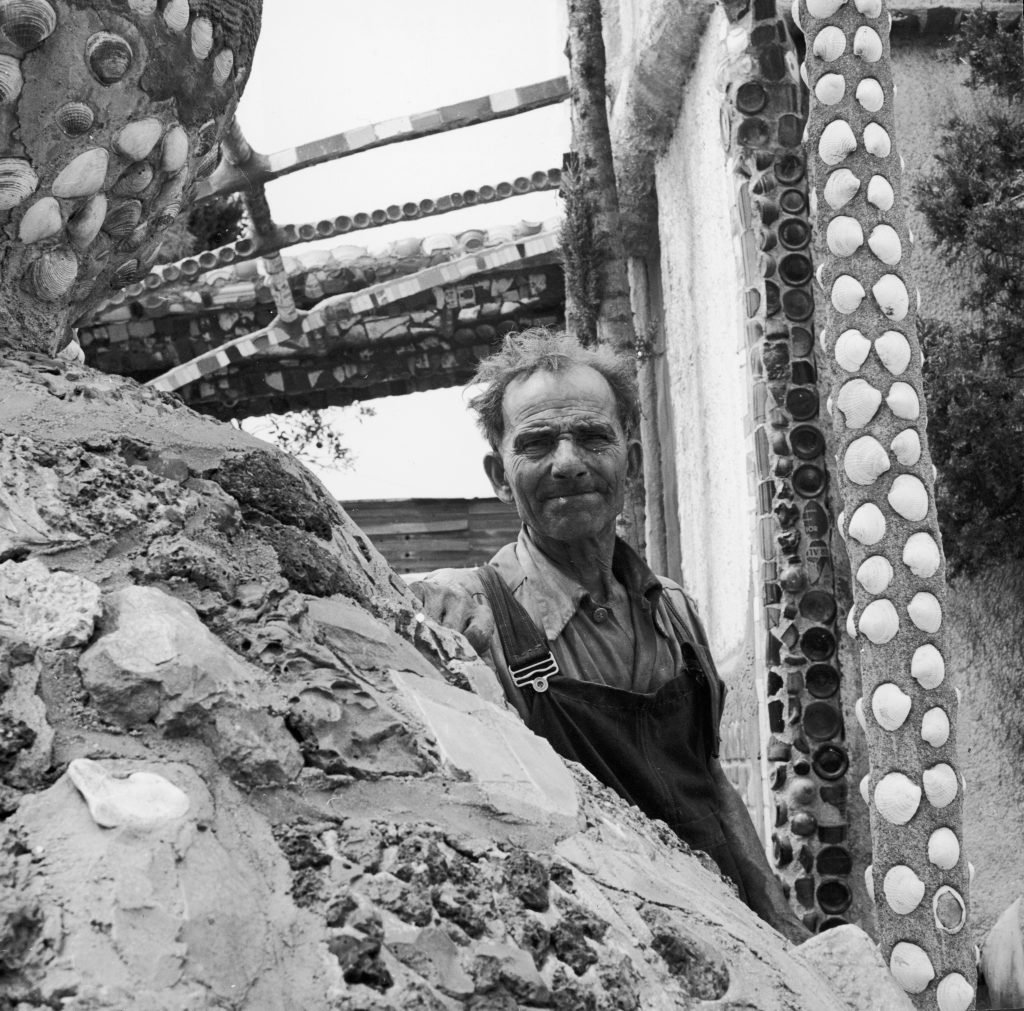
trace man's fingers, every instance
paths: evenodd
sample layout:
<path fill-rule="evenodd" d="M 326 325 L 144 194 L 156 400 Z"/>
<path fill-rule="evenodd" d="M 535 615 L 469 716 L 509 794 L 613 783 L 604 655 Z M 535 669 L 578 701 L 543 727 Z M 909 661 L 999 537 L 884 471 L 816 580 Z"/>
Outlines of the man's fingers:
<path fill-rule="evenodd" d="M 489 648 L 495 628 L 493 618 L 489 610 L 482 606 L 478 606 L 462 632 L 478 654 L 483 654 Z"/>

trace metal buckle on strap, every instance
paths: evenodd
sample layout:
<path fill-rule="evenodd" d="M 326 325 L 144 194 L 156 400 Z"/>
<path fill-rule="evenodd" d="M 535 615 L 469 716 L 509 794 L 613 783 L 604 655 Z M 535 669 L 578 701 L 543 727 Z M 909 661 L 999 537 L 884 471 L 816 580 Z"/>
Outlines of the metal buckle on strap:
<path fill-rule="evenodd" d="M 542 693 L 548 690 L 548 679 L 560 673 L 557 663 L 552 653 L 549 651 L 538 660 L 525 663 L 517 667 L 509 665 L 509 672 L 516 687 L 522 688 L 529 684 L 536 691 Z"/>

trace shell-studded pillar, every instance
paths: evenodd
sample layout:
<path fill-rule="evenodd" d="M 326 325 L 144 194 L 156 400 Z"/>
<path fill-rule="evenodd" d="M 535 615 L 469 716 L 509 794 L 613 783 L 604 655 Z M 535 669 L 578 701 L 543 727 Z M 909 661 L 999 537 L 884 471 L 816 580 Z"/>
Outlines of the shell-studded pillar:
<path fill-rule="evenodd" d="M 144 277 L 157 256 L 161 232 L 186 206 L 196 181 L 211 172 L 218 162 L 220 137 L 235 108 L 250 66 L 259 28 L 261 0 L 94 0 L 90 3 L 61 0 L 0 0 L 0 344 L 51 353 L 69 340 L 69 328 L 88 309 L 115 289 Z"/>
<path fill-rule="evenodd" d="M 957 769 L 956 734 L 957 698 L 945 660 L 945 578 L 934 500 L 934 473 L 926 441 L 920 346 L 916 334 L 917 297 L 908 264 L 910 246 L 895 125 L 889 43 L 890 18 L 882 0 L 800 0 L 796 16 L 808 43 L 805 71 L 811 99 L 806 146 L 816 205 L 817 230 L 826 247 L 817 275 L 828 301 L 823 344 L 833 372 L 831 401 L 846 538 L 854 580 L 854 603 L 846 624 L 860 655 L 863 696 L 861 705 L 872 771 L 862 787 L 870 801 L 873 853 L 871 870 L 882 950 L 894 975 L 921 1008 L 962 1011 L 974 1006 L 975 955 L 968 925 L 968 867 L 961 840 L 963 780 Z"/>

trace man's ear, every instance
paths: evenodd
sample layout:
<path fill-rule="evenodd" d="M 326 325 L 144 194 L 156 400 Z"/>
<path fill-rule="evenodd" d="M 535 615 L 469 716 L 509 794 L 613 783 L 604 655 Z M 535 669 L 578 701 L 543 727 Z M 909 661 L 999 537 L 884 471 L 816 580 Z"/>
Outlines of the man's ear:
<path fill-rule="evenodd" d="M 627 475 L 631 480 L 641 475 L 643 471 L 643 454 L 642 445 L 639 440 L 635 439 L 629 442 L 627 449 Z"/>
<path fill-rule="evenodd" d="M 492 451 L 485 456 L 483 463 L 485 472 L 498 499 L 506 504 L 513 505 L 514 501 L 510 487 L 508 483 L 504 465 L 499 453 Z"/>

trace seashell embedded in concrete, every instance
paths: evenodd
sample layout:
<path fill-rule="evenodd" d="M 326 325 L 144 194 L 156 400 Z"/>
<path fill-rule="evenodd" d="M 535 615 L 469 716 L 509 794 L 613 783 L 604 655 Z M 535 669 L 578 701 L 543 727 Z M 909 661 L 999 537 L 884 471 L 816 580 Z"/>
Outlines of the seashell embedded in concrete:
<path fill-rule="evenodd" d="M 854 54 L 869 63 L 877 62 L 881 58 L 883 51 L 883 43 L 878 33 L 872 28 L 868 26 L 860 26 L 854 36 L 852 49 Z"/>
<path fill-rule="evenodd" d="M 102 31 L 90 36 L 86 44 L 86 61 L 94 77 L 102 84 L 107 86 L 117 83 L 126 75 L 132 64 L 134 56 L 130 43 L 121 36 L 111 32 Z"/>
<path fill-rule="evenodd" d="M 921 738 L 934 748 L 942 747 L 948 741 L 950 733 L 950 724 L 948 716 L 941 707 L 934 707 L 926 712 L 922 718 L 921 727 Z"/>
<path fill-rule="evenodd" d="M 888 731 L 894 731 L 903 725 L 910 711 L 912 703 L 911 698 L 892 682 L 887 682 L 878 686 L 872 694 L 872 711 L 878 724 Z"/>
<path fill-rule="evenodd" d="M 114 238 L 123 239 L 129 236 L 140 223 L 142 216 L 142 203 L 137 200 L 126 200 L 117 203 L 109 209 L 103 224 L 103 230 Z"/>
<path fill-rule="evenodd" d="M 823 194 L 826 201 L 833 210 L 840 210 L 855 196 L 861 185 L 859 178 L 848 168 L 842 167 L 831 171 L 825 183 Z"/>
<path fill-rule="evenodd" d="M 881 815 L 892 824 L 905 824 L 914 816 L 920 804 L 921 788 L 902 772 L 890 772 L 881 779 L 874 791 L 874 799 L 876 807 Z"/>
<path fill-rule="evenodd" d="M 904 420 L 916 420 L 920 414 L 920 402 L 916 391 L 910 384 L 903 382 L 893 382 L 890 387 L 886 400 L 887 405 L 895 416 Z"/>
<path fill-rule="evenodd" d="M 817 19 L 826 19 L 831 17 L 847 0 L 807 0 L 807 10 L 810 15 Z"/>
<path fill-rule="evenodd" d="M 878 112 L 884 105 L 884 94 L 880 83 L 874 78 L 867 77 L 861 80 L 857 87 L 855 95 L 857 101 L 867 112 Z"/>
<path fill-rule="evenodd" d="M 844 32 L 839 28 L 833 25 L 828 25 L 821 30 L 815 38 L 812 48 L 815 55 L 826 62 L 831 62 L 839 58 L 846 49 L 846 38 Z"/>
<path fill-rule="evenodd" d="M 922 777 L 925 794 L 932 806 L 940 809 L 949 805 L 956 797 L 958 790 L 958 783 L 956 773 L 948 763 L 940 763 L 924 771 Z"/>
<path fill-rule="evenodd" d="M 194 57 L 200 60 L 205 60 L 209 55 L 213 46 L 213 24 L 207 17 L 198 17 L 192 22 L 191 33 L 191 47 Z"/>
<path fill-rule="evenodd" d="M 58 174 L 51 187 L 52 194 L 59 198 L 66 199 L 91 196 L 103 187 L 109 162 L 109 154 L 104 148 L 90 148 L 76 157 Z"/>
<path fill-rule="evenodd" d="M 877 18 L 881 12 L 881 0 L 855 0 L 855 5 L 858 12 L 868 18 Z"/>
<path fill-rule="evenodd" d="M 165 23 L 170 30 L 176 32 L 183 32 L 188 25 L 191 14 L 188 0 L 170 0 L 164 8 L 162 16 Z"/>
<path fill-rule="evenodd" d="M 75 137 L 83 135 L 89 132 L 95 120 L 95 114 L 90 106 L 82 102 L 72 101 L 64 104 L 55 112 L 55 120 L 62 131 L 69 137 Z"/>
<path fill-rule="evenodd" d="M 890 445 L 890 449 L 899 463 L 905 466 L 915 466 L 921 458 L 921 448 L 920 437 L 916 429 L 907 429 L 895 436 Z"/>
<path fill-rule="evenodd" d="M 857 580 L 866 591 L 873 595 L 881 594 L 889 587 L 894 574 L 892 564 L 882 555 L 871 555 L 863 561 L 857 570 L 856 576 Z"/>
<path fill-rule="evenodd" d="M 85 205 L 72 214 L 67 223 L 67 231 L 73 245 L 79 250 L 83 250 L 89 246 L 99 233 L 106 215 L 108 204 L 106 196 L 99 192 L 89 199 Z"/>
<path fill-rule="evenodd" d="M 857 633 L 855 615 L 855 610 L 852 606 L 846 615 L 846 631 L 848 636 L 852 639 L 856 639 Z"/>
<path fill-rule="evenodd" d="M 865 805 L 870 805 L 870 774 L 865 774 L 861 779 L 859 785 L 859 790 Z"/>
<path fill-rule="evenodd" d="M 929 502 L 927 490 L 922 481 L 913 474 L 901 474 L 894 479 L 887 496 L 889 503 L 898 514 L 904 518 L 913 522 L 917 522 L 928 516 Z"/>
<path fill-rule="evenodd" d="M 47 0 L 0 0 L 0 33 L 16 46 L 25 51 L 32 50 L 48 38 L 56 28 L 57 18 L 55 10 Z"/>
<path fill-rule="evenodd" d="M 872 286 L 872 293 L 882 313 L 891 320 L 898 322 L 905 318 L 909 310 L 909 295 L 903 281 L 896 274 L 885 274 Z"/>
<path fill-rule="evenodd" d="M 50 237 L 58 233 L 64 227 L 59 203 L 55 198 L 48 196 L 42 198 L 28 208 L 19 225 L 19 237 L 22 242 L 28 244 Z"/>
<path fill-rule="evenodd" d="M 937 647 L 930 643 L 926 643 L 916 649 L 911 661 L 911 676 L 925 689 L 933 689 L 937 687 L 943 682 L 945 673 L 944 660 Z"/>
<path fill-rule="evenodd" d="M 138 771 L 123 779 L 113 776 L 98 762 L 88 759 L 75 759 L 68 765 L 68 776 L 84 798 L 95 822 L 101 827 L 110 828 L 120 827 L 151 828 L 163 822 L 179 819 L 189 811 L 190 803 L 187 794 L 164 777 L 154 773 Z"/>
<path fill-rule="evenodd" d="M 933 865 L 945 870 L 949 870 L 956 866 L 960 859 L 961 852 L 959 842 L 954 832 L 947 827 L 941 827 L 930 834 L 928 842 L 928 858 Z"/>
<path fill-rule="evenodd" d="M 942 620 L 941 607 L 936 597 L 929 592 L 921 591 L 912 598 L 907 607 L 909 616 L 916 627 L 928 633 L 936 633 L 941 626 Z"/>
<path fill-rule="evenodd" d="M 863 732 L 867 733 L 867 728 L 863 697 L 858 697 L 855 703 L 855 714 Z"/>
<path fill-rule="evenodd" d="M 899 631 L 899 618 L 895 607 L 891 601 L 885 598 L 880 598 L 870 602 L 864 609 L 860 616 L 857 629 L 876 645 L 884 644 L 892 640 Z"/>
<path fill-rule="evenodd" d="M 227 48 L 217 53 L 214 58 L 212 79 L 215 86 L 219 87 L 224 85 L 230 77 L 234 64 L 234 54 L 231 49 Z"/>
<path fill-rule="evenodd" d="M 864 873 L 865 889 L 871 901 L 876 902 L 875 893 L 873 872 L 871 863 L 866 866 Z M 866 798 L 864 803 L 867 803 Z"/>
<path fill-rule="evenodd" d="M 168 173 L 176 173 L 184 166 L 188 155 L 188 136 L 186 132 L 181 126 L 176 124 L 169 129 L 163 140 L 161 152 L 161 168 Z"/>
<path fill-rule="evenodd" d="M 834 348 L 834 355 L 837 362 L 845 371 L 852 372 L 858 371 L 866 359 L 871 349 L 871 343 L 859 329 L 847 329 L 837 338 Z"/>
<path fill-rule="evenodd" d="M 853 217 L 845 215 L 838 215 L 829 222 L 826 231 L 826 240 L 829 250 L 839 257 L 847 257 L 856 252 L 864 242 L 863 231 L 859 221 Z"/>
<path fill-rule="evenodd" d="M 863 137 L 865 149 L 874 156 L 881 158 L 887 158 L 891 152 L 891 139 L 887 131 L 879 124 L 873 122 L 866 125 L 863 133 Z"/>
<path fill-rule="evenodd" d="M 877 174 L 872 176 L 868 183 L 866 198 L 869 203 L 881 210 L 886 211 L 890 210 L 894 204 L 895 196 L 891 184 L 882 176 Z"/>
<path fill-rule="evenodd" d="M 836 278 L 833 283 L 830 298 L 833 305 L 837 311 L 845 315 L 851 314 L 858 309 L 865 295 L 865 290 L 858 280 L 851 275 L 843 274 Z"/>
<path fill-rule="evenodd" d="M 864 487 L 873 484 L 877 477 L 886 472 L 890 467 L 888 455 L 879 442 L 873 436 L 862 436 L 852 442 L 847 446 L 843 459 L 844 470 L 851 481 Z"/>
<path fill-rule="evenodd" d="M 883 890 L 888 904 L 893 911 L 900 915 L 906 915 L 914 911 L 919 905 L 925 894 L 925 884 L 909 866 L 900 864 L 889 869 L 883 880 Z"/>
<path fill-rule="evenodd" d="M 806 88 L 810 88 L 806 62 L 806 60 L 800 61 L 799 70 L 800 78 Z M 799 6 L 799 0 L 796 0 L 795 6 Z M 799 26 L 798 22 L 795 23 Z"/>
<path fill-rule="evenodd" d="M 938 569 L 941 563 L 941 554 L 938 546 L 931 534 L 921 531 L 911 535 L 904 546 L 902 558 L 904 563 L 915 575 L 921 578 L 930 578 Z"/>
<path fill-rule="evenodd" d="M 928 954 L 918 945 L 905 941 L 899 941 L 894 945 L 890 957 L 889 968 L 893 976 L 906 992 L 914 994 L 922 993 L 935 977 L 935 972 Z"/>
<path fill-rule="evenodd" d="M 119 153 L 133 161 L 139 161 L 147 157 L 152 151 L 163 132 L 163 126 L 159 119 L 152 117 L 148 117 L 128 123 L 117 135 L 114 139 L 113 146 Z"/>
<path fill-rule="evenodd" d="M 902 256 L 902 245 L 898 234 L 894 228 L 886 224 L 879 224 L 872 231 L 868 238 L 868 246 L 878 259 L 890 266 L 897 264 Z"/>
<path fill-rule="evenodd" d="M 841 74 L 833 73 L 826 73 L 820 77 L 814 88 L 815 96 L 822 105 L 830 106 L 838 104 L 844 97 L 846 84 L 845 79 Z"/>
<path fill-rule="evenodd" d="M 31 271 L 31 283 L 39 300 L 50 302 L 59 300 L 68 293 L 76 280 L 78 271 L 78 260 L 71 248 L 57 247 L 52 249 L 45 250 L 33 264 Z"/>
<path fill-rule="evenodd" d="M 949 974 L 940 981 L 936 989 L 936 1000 L 938 1011 L 967 1011 L 974 1000 L 975 994 L 974 989 L 965 977 L 957 971 Z"/>
<path fill-rule="evenodd" d="M 886 523 L 884 515 L 875 503 L 867 502 L 858 507 L 851 518 L 848 528 L 848 535 L 866 546 L 872 546 L 880 541 L 884 537 L 886 529 Z"/>
<path fill-rule="evenodd" d="M 21 62 L 17 58 L 7 55 L 0 55 L 0 104 L 11 104 L 16 101 L 20 94 L 24 83 L 21 67 Z"/>
<path fill-rule="evenodd" d="M 129 166 L 114 185 L 111 192 L 115 195 L 122 196 L 134 196 L 146 190 L 154 178 L 154 169 L 147 161 L 139 161 Z"/>
<path fill-rule="evenodd" d="M 857 140 L 850 126 L 845 120 L 837 119 L 826 125 L 819 138 L 818 151 L 820 158 L 828 165 L 837 165 L 841 162 L 857 148 Z"/>
<path fill-rule="evenodd" d="M 875 415 L 882 400 L 882 394 L 864 379 L 856 378 L 845 383 L 840 389 L 835 402 L 835 407 L 842 413 L 847 428 L 856 429 L 864 427 Z"/>
<path fill-rule="evenodd" d="M 39 179 L 28 160 L 17 158 L 0 158 L 0 211 L 9 210 L 19 205 L 38 188 Z"/>
<path fill-rule="evenodd" d="M 902 374 L 909 364 L 911 357 L 911 348 L 909 342 L 903 333 L 893 330 L 887 330 L 874 341 L 874 348 L 879 358 L 890 373 L 897 376 Z"/>

